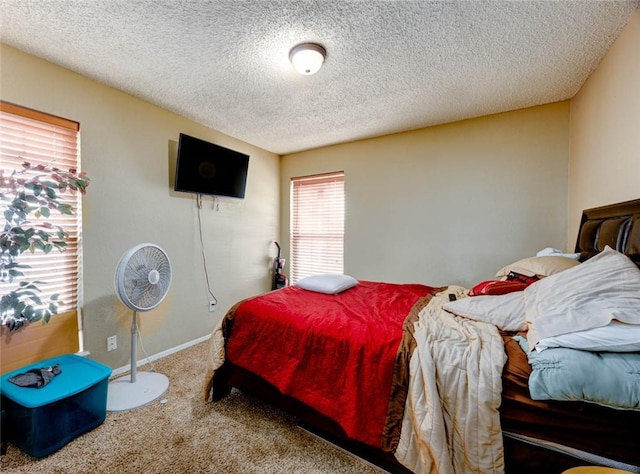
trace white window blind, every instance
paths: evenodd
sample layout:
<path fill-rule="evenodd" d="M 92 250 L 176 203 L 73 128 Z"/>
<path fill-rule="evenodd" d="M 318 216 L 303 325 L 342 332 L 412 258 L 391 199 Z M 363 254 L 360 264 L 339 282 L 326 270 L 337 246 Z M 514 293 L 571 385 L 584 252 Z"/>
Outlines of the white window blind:
<path fill-rule="evenodd" d="M 20 169 L 26 160 L 33 165 L 53 166 L 62 170 L 79 169 L 79 123 L 6 103 L 0 101 L 0 166 L 5 176 L 9 176 L 15 169 Z M 25 274 L 19 280 L 47 282 L 38 286 L 41 290 L 40 297 L 47 302 L 52 294 L 59 294 L 58 314 L 76 310 L 78 302 L 79 270 L 79 244 L 81 225 L 81 200 L 80 193 L 75 194 L 58 192 L 61 202 L 72 205 L 76 212 L 72 215 L 64 215 L 53 211 L 45 221 L 63 227 L 68 234 L 66 249 L 62 253 L 54 248 L 47 254 L 40 251 L 23 253 L 18 261 L 31 267 L 19 270 Z M 0 283 L 0 293 L 9 292 L 17 286 L 13 283 Z M 8 203 L 0 199 L 0 212 L 4 213 Z M 28 177 L 39 173 L 30 171 L 23 176 Z"/>
<path fill-rule="evenodd" d="M 291 233 L 290 237 L 291 247 L 291 278 L 292 284 L 304 277 L 320 273 L 343 274 L 344 224 L 344 171 L 328 174 L 295 178 L 291 179 Z"/>

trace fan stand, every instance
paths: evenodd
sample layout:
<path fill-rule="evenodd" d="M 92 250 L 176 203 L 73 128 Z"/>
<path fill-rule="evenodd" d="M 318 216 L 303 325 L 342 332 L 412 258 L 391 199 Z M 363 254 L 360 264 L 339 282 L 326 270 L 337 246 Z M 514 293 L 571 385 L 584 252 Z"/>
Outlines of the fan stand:
<path fill-rule="evenodd" d="M 107 399 L 107 411 L 124 411 L 134 409 L 149 403 L 155 400 L 165 393 L 169 385 L 169 380 L 165 375 L 153 372 L 143 372 L 137 373 L 137 313 L 134 309 L 131 331 L 131 372 L 130 376 L 121 377 L 109 383 Z"/>

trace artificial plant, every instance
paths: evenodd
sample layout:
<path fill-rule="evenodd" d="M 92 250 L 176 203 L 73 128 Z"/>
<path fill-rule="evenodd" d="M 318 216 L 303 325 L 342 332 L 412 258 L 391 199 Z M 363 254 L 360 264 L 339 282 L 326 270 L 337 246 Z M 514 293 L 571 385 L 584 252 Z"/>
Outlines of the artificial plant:
<path fill-rule="evenodd" d="M 42 320 L 48 322 L 51 316 L 57 313 L 59 303 L 57 294 L 52 294 L 46 302 L 40 296 L 40 285 L 47 282 L 25 280 L 22 270 L 30 266 L 19 262 L 21 254 L 28 251 L 32 253 L 39 251 L 47 254 L 53 250 L 63 251 L 67 245 L 64 240 L 68 235 L 65 229 L 48 221 L 52 213 L 72 215 L 75 211 L 72 205 L 63 202 L 62 195 L 67 192 L 84 194 L 89 184 L 89 179 L 84 172 L 79 173 L 74 169 L 64 171 L 54 167 L 24 162 L 21 168 L 11 171 L 9 175 L 0 168 L 0 201 L 4 201 L 4 226 L 0 235 L 0 282 L 7 284 L 16 283 L 0 296 L 0 326 L 6 326 L 11 330 L 15 330 L 27 323 Z"/>

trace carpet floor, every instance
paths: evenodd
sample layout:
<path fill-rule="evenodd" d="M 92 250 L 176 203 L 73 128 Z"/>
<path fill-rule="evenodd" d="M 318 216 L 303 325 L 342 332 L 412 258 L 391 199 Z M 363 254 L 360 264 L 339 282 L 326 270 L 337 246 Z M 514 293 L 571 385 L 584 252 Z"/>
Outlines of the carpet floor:
<path fill-rule="evenodd" d="M 56 452 L 42 459 L 35 459 L 9 443 L 6 454 L 0 457 L 0 470 L 4 473 L 83 473 L 200 473 L 251 474 L 310 473 L 378 474 L 382 471 L 346 453 L 298 428 L 292 418 L 260 401 L 234 390 L 230 395 L 215 404 L 203 403 L 203 388 L 209 344 L 207 340 L 154 362 L 155 370 L 166 375 L 170 381 L 169 389 L 160 399 L 140 408 L 124 412 L 108 412 L 105 422 L 93 430 L 75 439 Z M 140 371 L 151 369 L 145 365 Z"/>

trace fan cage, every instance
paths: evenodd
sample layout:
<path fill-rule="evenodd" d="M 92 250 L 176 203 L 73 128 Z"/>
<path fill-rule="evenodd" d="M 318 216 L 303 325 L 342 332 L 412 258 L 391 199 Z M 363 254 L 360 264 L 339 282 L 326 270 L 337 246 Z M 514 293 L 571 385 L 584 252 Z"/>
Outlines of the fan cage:
<path fill-rule="evenodd" d="M 134 311 L 148 311 L 158 306 L 164 299 L 168 291 L 171 280 L 172 271 L 170 261 L 165 251 L 155 244 L 146 243 L 135 246 L 125 253 L 118 264 L 116 271 L 115 285 L 118 298 L 127 306 Z"/>

